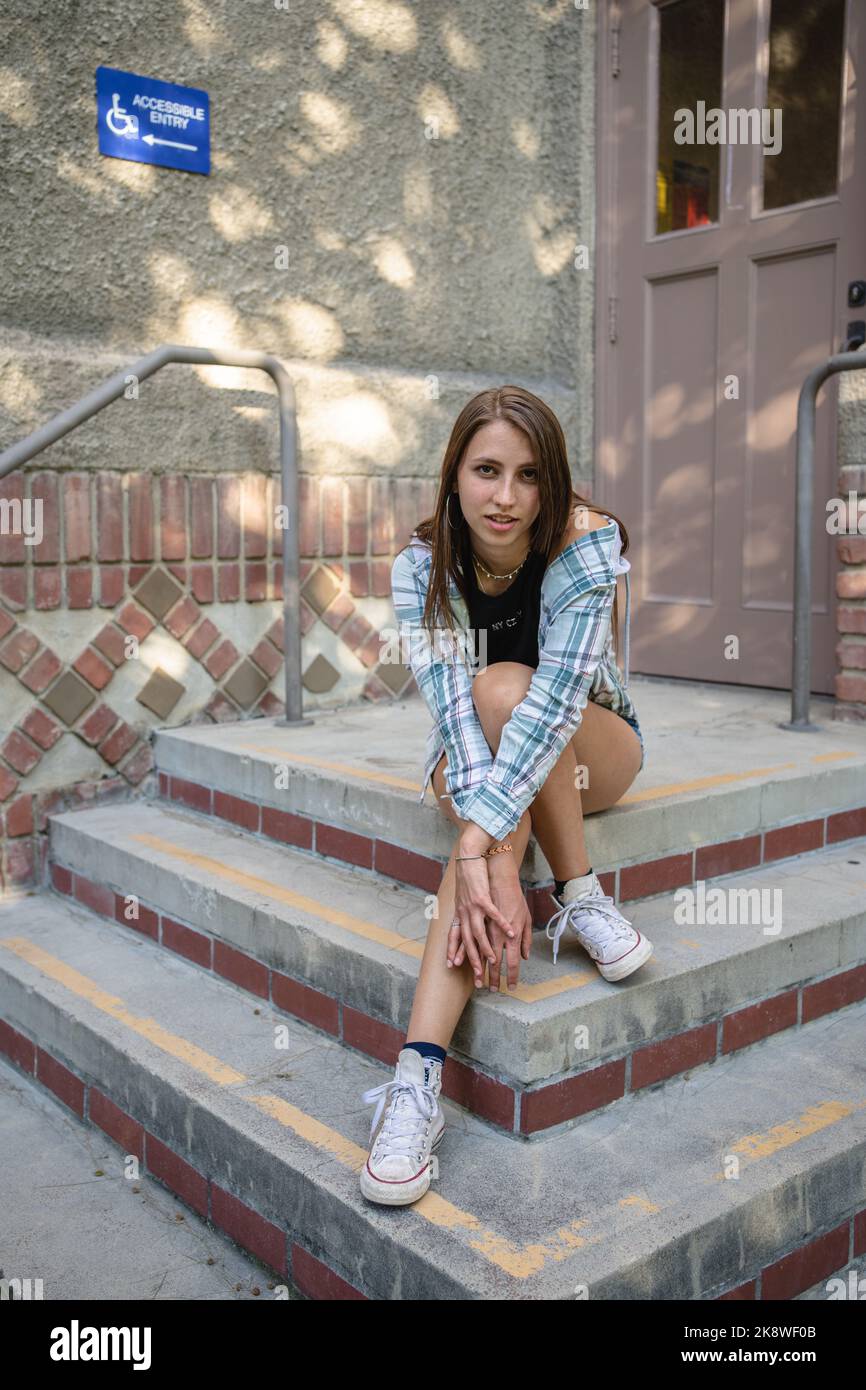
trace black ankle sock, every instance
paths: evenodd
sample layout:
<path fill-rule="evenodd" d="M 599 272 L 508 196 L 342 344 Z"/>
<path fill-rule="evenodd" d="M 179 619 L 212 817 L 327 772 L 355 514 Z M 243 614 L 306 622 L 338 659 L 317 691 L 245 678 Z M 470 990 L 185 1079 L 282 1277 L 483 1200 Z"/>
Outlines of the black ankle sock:
<path fill-rule="evenodd" d="M 434 1058 L 444 1063 L 447 1055 L 446 1049 L 433 1043 L 417 1041 L 419 1042 L 405 1042 L 403 1047 L 409 1047 L 418 1051 L 422 1056 Z"/>
<path fill-rule="evenodd" d="M 555 880 L 555 891 L 557 896 L 561 896 L 565 886 L 568 880 L 564 881 Z M 588 867 L 587 874 L 592 873 L 592 866 Z"/>

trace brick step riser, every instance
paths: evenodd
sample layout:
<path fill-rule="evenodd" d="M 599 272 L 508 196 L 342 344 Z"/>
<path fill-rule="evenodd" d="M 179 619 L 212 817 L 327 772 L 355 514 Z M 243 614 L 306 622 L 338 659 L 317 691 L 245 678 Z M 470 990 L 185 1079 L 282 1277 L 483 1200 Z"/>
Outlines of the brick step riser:
<path fill-rule="evenodd" d="M 24 1076 L 67 1106 L 81 1121 L 110 1139 L 123 1155 L 136 1154 L 142 1173 L 155 1180 L 217 1232 L 232 1239 L 279 1282 L 289 1279 L 306 1298 L 320 1301 L 389 1299 L 390 1292 L 361 1287 L 361 1276 L 346 1277 L 312 1251 L 324 1249 L 322 1230 L 291 1230 L 236 1196 L 194 1161 L 196 1155 L 173 1148 L 153 1133 L 154 1121 L 149 1116 L 146 1124 L 122 1108 L 98 1080 L 78 1073 L 53 1052 L 0 1019 L 0 1051 Z M 781 1251 L 733 1287 L 701 1291 L 709 1301 L 788 1301 L 836 1275 L 844 1278 L 851 1262 L 866 1253 L 866 1212 L 863 1208 L 835 1224 L 830 1229 Z M 448 1275 L 418 1259 L 411 1273 L 415 1298 L 466 1298 L 466 1291 L 452 1288 Z M 177 1112 L 179 1097 L 161 1082 L 152 1114 Z M 243 1155 L 230 1143 L 228 1153 L 211 1157 L 213 1166 L 244 1168 Z M 300 1190 L 293 1209 L 305 1211 L 317 1204 L 304 1204 Z M 362 1251 L 369 1233 L 363 1229 L 357 1248 Z M 382 1262 L 361 1257 L 366 1269 Z"/>
<path fill-rule="evenodd" d="M 440 886 L 445 863 L 379 837 L 364 836 L 294 812 L 287 812 L 160 771 L 158 797 L 168 805 L 182 806 L 271 842 L 276 842 L 321 859 L 335 860 L 378 876 L 391 878 L 402 885 L 436 894 Z M 866 835 L 866 806 L 761 830 L 741 838 L 689 848 L 684 851 L 596 873 L 603 888 L 621 906 L 734 872 L 743 872 L 809 853 Z M 543 927 L 557 908 L 551 897 L 551 886 L 525 890 L 534 928 Z"/>
<path fill-rule="evenodd" d="M 443 1074 L 443 1095 L 517 1140 L 543 1139 L 612 1104 L 623 1102 L 647 1086 L 661 1084 L 751 1046 L 776 1033 L 801 1026 L 866 998 L 866 963 L 784 989 L 677 1034 L 627 1051 L 623 1056 L 532 1088 L 491 1076 L 472 1059 L 460 1060 L 450 1052 Z M 202 969 L 208 970 L 292 1017 L 319 1029 L 343 1044 L 392 1067 L 406 1036 L 401 1030 L 291 976 L 209 934 L 139 900 L 138 923 L 125 917 L 125 896 L 55 862 L 51 866 L 52 887 L 59 895 L 73 898 L 88 910 L 143 935 Z"/>

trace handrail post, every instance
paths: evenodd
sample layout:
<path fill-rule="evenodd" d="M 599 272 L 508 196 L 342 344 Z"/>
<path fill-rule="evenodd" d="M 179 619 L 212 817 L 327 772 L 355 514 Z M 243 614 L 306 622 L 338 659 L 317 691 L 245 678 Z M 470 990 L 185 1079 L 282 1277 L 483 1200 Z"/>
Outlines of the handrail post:
<path fill-rule="evenodd" d="M 284 726 L 311 725 L 314 719 L 303 715 L 302 702 L 299 561 L 299 498 L 296 441 L 296 411 L 293 385 L 282 364 L 277 361 L 274 375 L 279 397 L 281 478 L 281 498 L 287 513 L 288 523 L 282 533 L 283 625 L 285 691 L 285 714 L 276 724 Z"/>
<path fill-rule="evenodd" d="M 811 685 L 812 553 L 812 525 L 816 400 L 819 388 L 829 376 L 847 370 L 866 369 L 866 354 L 852 351 L 835 354 L 808 374 L 800 390 L 798 402 L 795 497 L 794 588 L 791 721 L 779 722 L 778 727 L 799 732 L 817 732 L 823 727 L 809 720 Z"/>
<path fill-rule="evenodd" d="M 131 376 L 138 382 L 146 379 L 167 364 L 220 365 L 262 370 L 271 375 L 278 393 L 282 501 L 289 523 L 283 530 L 282 560 L 285 698 L 285 717 L 276 721 L 280 725 L 310 725 L 315 721 L 302 713 L 299 569 L 298 485 L 296 439 L 296 408 L 294 388 L 285 366 L 278 358 L 260 351 L 239 349 L 226 351 L 167 344 L 157 348 L 111 376 L 79 400 L 22 440 L 0 453 L 0 477 L 30 459 L 125 393 Z"/>

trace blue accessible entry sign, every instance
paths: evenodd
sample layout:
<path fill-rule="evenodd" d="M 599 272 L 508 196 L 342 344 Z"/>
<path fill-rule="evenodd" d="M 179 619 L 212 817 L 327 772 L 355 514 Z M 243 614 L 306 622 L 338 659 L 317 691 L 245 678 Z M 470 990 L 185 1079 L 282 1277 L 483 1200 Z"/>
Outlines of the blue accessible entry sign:
<path fill-rule="evenodd" d="M 98 140 L 99 152 L 110 156 L 206 174 L 210 174 L 210 115 L 208 94 L 202 90 L 182 86 L 100 65 L 96 70 Z"/>

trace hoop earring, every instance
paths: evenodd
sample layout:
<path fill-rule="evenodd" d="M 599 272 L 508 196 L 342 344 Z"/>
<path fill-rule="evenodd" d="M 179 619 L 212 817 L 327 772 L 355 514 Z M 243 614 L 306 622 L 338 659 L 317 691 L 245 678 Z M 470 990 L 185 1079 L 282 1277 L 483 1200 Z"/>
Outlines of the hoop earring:
<path fill-rule="evenodd" d="M 455 527 L 451 521 L 450 514 L 450 509 L 451 497 L 458 495 L 453 492 L 449 494 L 448 502 L 446 505 L 446 517 L 449 525 L 453 531 L 459 530 L 459 527 Z M 461 510 L 461 516 L 463 515 Z"/>

